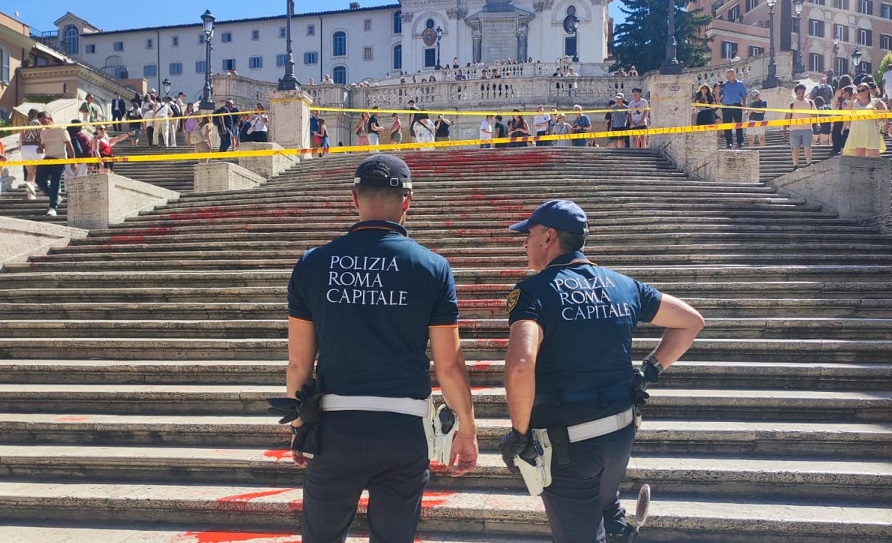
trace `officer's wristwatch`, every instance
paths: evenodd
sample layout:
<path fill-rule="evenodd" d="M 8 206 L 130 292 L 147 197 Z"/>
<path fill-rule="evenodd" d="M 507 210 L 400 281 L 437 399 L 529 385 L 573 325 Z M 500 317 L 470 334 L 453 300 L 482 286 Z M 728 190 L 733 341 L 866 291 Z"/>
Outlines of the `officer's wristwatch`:
<path fill-rule="evenodd" d="M 664 368 L 658 359 L 651 352 L 642 360 L 641 372 L 647 381 L 652 382 L 658 381 L 660 374 L 663 372 Z"/>

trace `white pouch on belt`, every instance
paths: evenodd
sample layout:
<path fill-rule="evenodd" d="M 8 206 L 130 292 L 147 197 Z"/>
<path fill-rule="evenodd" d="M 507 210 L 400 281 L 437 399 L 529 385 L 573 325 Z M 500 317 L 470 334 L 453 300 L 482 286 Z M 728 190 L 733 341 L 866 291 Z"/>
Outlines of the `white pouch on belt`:
<path fill-rule="evenodd" d="M 537 454 L 535 462 L 535 466 L 518 456 L 514 458 L 515 464 L 519 469 L 530 494 L 535 497 L 539 495 L 552 483 L 551 468 L 553 449 L 546 429 L 532 429 L 533 445 Z"/>
<path fill-rule="evenodd" d="M 435 409 L 434 404 L 430 400 L 430 415 L 422 420 L 428 445 L 429 459 L 445 465 L 449 465 L 453 439 L 459 423 L 451 409 L 444 404 Z"/>

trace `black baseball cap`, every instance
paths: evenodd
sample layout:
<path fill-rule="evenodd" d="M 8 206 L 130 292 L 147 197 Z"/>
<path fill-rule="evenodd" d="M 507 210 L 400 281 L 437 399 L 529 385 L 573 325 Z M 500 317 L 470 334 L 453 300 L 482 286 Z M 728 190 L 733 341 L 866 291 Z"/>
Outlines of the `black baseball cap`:
<path fill-rule="evenodd" d="M 412 189 L 411 173 L 407 164 L 401 158 L 391 155 L 377 153 L 365 159 L 356 170 L 354 177 L 354 186 L 360 184 L 371 187 L 387 187 L 403 189 Z"/>

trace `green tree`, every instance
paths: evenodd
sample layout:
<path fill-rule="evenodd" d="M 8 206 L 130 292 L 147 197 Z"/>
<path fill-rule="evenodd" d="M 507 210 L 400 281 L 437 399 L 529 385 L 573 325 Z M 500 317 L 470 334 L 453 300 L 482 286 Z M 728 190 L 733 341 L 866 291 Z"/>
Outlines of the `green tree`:
<path fill-rule="evenodd" d="M 876 82 L 879 84 L 882 82 L 883 75 L 886 71 L 888 66 L 892 63 L 892 53 L 887 53 L 882 60 L 873 75 Z M 885 92 L 889 93 L 890 89 Z"/>
<path fill-rule="evenodd" d="M 640 73 L 659 68 L 665 58 L 668 32 L 668 10 L 669 2 L 665 0 L 625 0 L 622 10 L 627 19 L 615 28 L 613 51 L 617 60 L 614 68 L 635 65 Z M 704 13 L 702 9 L 688 11 L 684 9 L 689 0 L 674 0 L 677 49 L 676 57 L 688 67 L 696 67 L 708 65 L 709 59 L 708 38 L 705 37 L 706 26 L 712 19 L 711 15 Z"/>

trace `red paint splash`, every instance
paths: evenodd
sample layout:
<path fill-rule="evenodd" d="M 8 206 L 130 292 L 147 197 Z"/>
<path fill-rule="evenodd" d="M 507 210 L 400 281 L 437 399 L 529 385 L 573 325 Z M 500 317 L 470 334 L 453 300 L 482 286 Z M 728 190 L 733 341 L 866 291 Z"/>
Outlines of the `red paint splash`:
<path fill-rule="evenodd" d="M 276 489 L 252 493 L 243 494 L 224 497 L 217 499 L 217 508 L 221 510 L 231 510 L 242 511 L 247 510 L 248 503 L 252 500 L 256 499 L 280 494 L 292 491 L 292 488 L 286 488 L 284 489 Z"/>
<path fill-rule="evenodd" d="M 179 537 L 185 536 L 195 538 L 193 543 L 230 543 L 247 542 L 266 539 L 279 538 L 294 538 L 296 534 L 284 533 L 271 533 L 237 532 L 211 531 L 193 532 L 190 531 L 183 534 Z M 298 535 L 296 539 L 287 539 L 275 543 L 301 543 L 302 538 Z"/>
<path fill-rule="evenodd" d="M 422 509 L 429 509 L 445 505 L 448 503 L 448 498 L 456 494 L 454 491 L 440 491 L 438 492 L 426 492 L 423 497 L 421 505 Z"/>
<path fill-rule="evenodd" d="M 267 450 L 263 452 L 263 456 L 269 458 L 273 458 L 278 462 L 286 459 L 291 460 L 293 457 L 292 451 L 289 449 L 280 449 L 276 450 Z"/>
<path fill-rule="evenodd" d="M 56 422 L 85 422 L 89 420 L 89 418 L 85 416 L 64 416 L 56 418 Z"/>
<path fill-rule="evenodd" d="M 456 494 L 454 491 L 437 491 L 433 492 L 425 492 L 422 498 L 421 509 L 429 509 L 440 506 L 446 505 L 448 502 L 448 498 Z M 361 498 L 358 502 L 357 509 L 360 514 L 367 514 L 368 510 L 369 498 Z"/>

